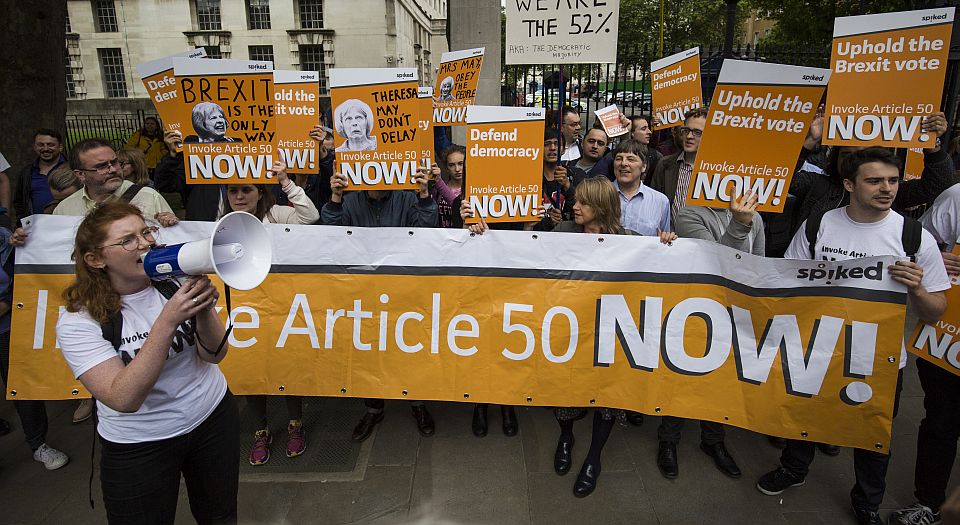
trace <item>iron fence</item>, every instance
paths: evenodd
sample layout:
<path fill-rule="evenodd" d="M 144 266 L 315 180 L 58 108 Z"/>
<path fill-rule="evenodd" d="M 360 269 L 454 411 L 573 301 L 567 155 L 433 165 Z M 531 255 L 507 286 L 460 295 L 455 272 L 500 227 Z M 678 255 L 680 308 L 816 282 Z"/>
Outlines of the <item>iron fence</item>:
<path fill-rule="evenodd" d="M 130 136 L 142 127 L 144 119 L 149 116 L 157 117 L 156 115 L 147 113 L 139 109 L 136 113 L 132 113 L 97 115 L 66 115 L 66 145 L 68 150 L 79 141 L 89 138 L 101 138 L 110 142 L 117 151 L 123 148 Z"/>

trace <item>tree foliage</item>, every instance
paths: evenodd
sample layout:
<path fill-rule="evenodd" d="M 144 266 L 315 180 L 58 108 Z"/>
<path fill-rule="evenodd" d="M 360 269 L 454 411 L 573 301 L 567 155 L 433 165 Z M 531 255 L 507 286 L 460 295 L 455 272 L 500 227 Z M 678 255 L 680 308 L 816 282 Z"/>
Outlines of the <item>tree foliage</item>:
<path fill-rule="evenodd" d="M 663 0 L 664 14 L 664 38 L 663 45 L 664 55 L 670 54 L 677 49 L 683 49 L 695 46 L 720 46 L 724 43 L 726 31 L 726 13 L 727 5 L 724 0 Z M 660 37 L 660 0 L 620 0 L 619 41 L 619 49 L 622 56 L 626 58 L 635 55 L 637 48 L 646 44 L 654 55 L 657 51 Z M 737 22 L 734 27 L 735 41 L 739 39 L 743 21 L 749 13 L 751 0 L 740 0 L 737 10 Z"/>

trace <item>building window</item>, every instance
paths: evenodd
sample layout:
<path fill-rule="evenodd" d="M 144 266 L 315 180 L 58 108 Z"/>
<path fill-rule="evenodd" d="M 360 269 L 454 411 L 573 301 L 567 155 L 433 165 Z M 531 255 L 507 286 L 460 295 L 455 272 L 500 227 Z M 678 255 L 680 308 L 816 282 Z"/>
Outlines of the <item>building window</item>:
<path fill-rule="evenodd" d="M 300 70 L 305 71 L 315 71 L 319 72 L 319 81 L 321 94 L 327 92 L 323 46 L 321 45 L 312 44 L 310 45 L 299 45 L 299 54 Z"/>
<path fill-rule="evenodd" d="M 274 57 L 273 46 L 267 45 L 259 45 L 255 46 L 248 46 L 248 54 L 249 60 L 260 61 L 267 61 L 274 62 Z"/>
<path fill-rule="evenodd" d="M 70 56 L 69 50 L 65 48 L 65 63 L 66 85 L 66 98 L 76 98 L 77 96 L 76 84 Z"/>
<path fill-rule="evenodd" d="M 323 28 L 323 5 L 322 0 L 298 0 L 299 27 L 302 29 L 319 29 Z"/>
<path fill-rule="evenodd" d="M 98 52 L 101 70 L 101 76 L 103 80 L 105 96 L 109 98 L 124 98 L 128 96 L 122 56 L 120 48 L 99 48 Z"/>
<path fill-rule="evenodd" d="M 69 15 L 69 12 L 67 12 L 65 18 L 65 32 L 69 34 L 70 33 L 72 33 L 71 23 Z"/>
<path fill-rule="evenodd" d="M 248 25 L 248 29 L 271 29 L 269 4 L 269 0 L 246 0 L 246 6 Z"/>
<path fill-rule="evenodd" d="M 207 58 L 214 59 L 222 59 L 223 57 L 220 46 L 219 45 L 215 46 L 202 46 L 206 53 Z"/>
<path fill-rule="evenodd" d="M 94 10 L 94 16 L 97 32 L 117 32 L 119 31 L 116 13 L 115 4 L 113 0 L 94 0 L 93 4 Z"/>
<path fill-rule="evenodd" d="M 203 31 L 210 30 L 222 30 L 221 19 L 221 4 L 220 0 L 196 0 L 196 5 L 197 25 L 199 30 Z"/>

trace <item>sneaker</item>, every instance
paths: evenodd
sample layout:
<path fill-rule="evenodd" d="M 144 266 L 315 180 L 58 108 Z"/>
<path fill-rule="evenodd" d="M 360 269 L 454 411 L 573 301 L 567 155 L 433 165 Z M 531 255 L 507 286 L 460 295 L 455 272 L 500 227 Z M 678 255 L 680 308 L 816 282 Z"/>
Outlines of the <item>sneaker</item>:
<path fill-rule="evenodd" d="M 43 463 L 47 470 L 55 470 L 60 468 L 67 464 L 70 458 L 64 453 L 50 447 L 44 442 L 38 449 L 34 451 L 33 458 L 36 461 Z"/>
<path fill-rule="evenodd" d="M 799 478 L 781 466 L 776 469 L 762 476 L 756 485 L 758 490 L 763 494 L 772 496 L 781 494 L 788 488 L 798 486 L 802 486 L 805 482 L 803 479 Z"/>
<path fill-rule="evenodd" d="M 933 525 L 941 522 L 941 516 L 940 512 L 934 513 L 932 509 L 918 502 L 916 502 L 909 506 L 894 512 L 891 516 L 889 521 L 890 525 Z"/>
<path fill-rule="evenodd" d="M 254 466 L 265 464 L 269 459 L 270 456 L 269 447 L 272 442 L 272 436 L 267 428 L 255 432 L 255 440 L 249 456 L 249 463 Z"/>
<path fill-rule="evenodd" d="M 874 511 L 863 509 L 854 508 L 854 513 L 857 519 L 858 525 L 884 525 L 878 511 Z"/>
<path fill-rule="evenodd" d="M 81 399 L 73 415 L 72 422 L 75 423 L 79 423 L 87 420 L 92 416 L 93 408 L 93 399 Z"/>
<path fill-rule="evenodd" d="M 288 422 L 288 440 L 286 450 L 287 457 L 295 457 L 300 455 L 306 450 L 306 443 L 305 432 L 302 427 L 302 422 L 299 420 Z"/>

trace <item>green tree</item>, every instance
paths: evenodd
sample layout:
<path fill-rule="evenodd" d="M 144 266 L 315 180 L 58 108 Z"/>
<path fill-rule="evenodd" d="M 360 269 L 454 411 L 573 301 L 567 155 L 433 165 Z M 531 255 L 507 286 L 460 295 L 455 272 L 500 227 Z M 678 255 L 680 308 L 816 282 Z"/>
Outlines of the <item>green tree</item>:
<path fill-rule="evenodd" d="M 664 0 L 664 30 L 663 55 L 670 55 L 674 50 L 696 46 L 722 46 L 725 40 L 726 28 L 726 2 L 722 0 Z M 638 57 L 638 49 L 646 44 L 655 59 L 659 43 L 660 23 L 660 0 L 620 0 L 619 39 L 618 47 L 622 57 L 626 60 Z M 742 23 L 749 14 L 752 1 L 740 0 L 737 11 L 737 22 L 734 29 L 736 41 L 742 33 Z"/>
<path fill-rule="evenodd" d="M 777 25 L 760 43 L 765 46 L 774 45 L 822 52 L 829 55 L 835 18 L 854 15 L 862 13 L 878 13 L 925 7 L 929 2 L 924 2 L 897 0 L 751 0 L 760 17 L 776 21 Z"/>

